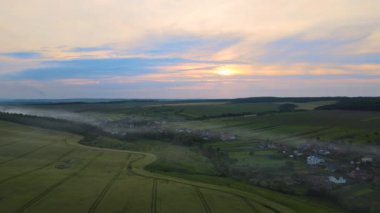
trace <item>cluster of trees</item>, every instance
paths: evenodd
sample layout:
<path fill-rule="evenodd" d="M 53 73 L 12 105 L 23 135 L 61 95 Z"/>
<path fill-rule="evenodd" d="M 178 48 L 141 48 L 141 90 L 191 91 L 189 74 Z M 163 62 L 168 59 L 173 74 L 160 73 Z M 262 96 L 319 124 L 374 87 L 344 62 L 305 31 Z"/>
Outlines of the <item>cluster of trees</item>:
<path fill-rule="evenodd" d="M 202 147 L 200 150 L 203 155 L 208 158 L 212 162 L 216 169 L 220 174 L 222 176 L 230 176 L 230 171 L 231 167 L 236 161 L 230 158 L 227 153 L 221 151 L 220 148 L 214 148 L 210 146 L 206 146 L 208 147 Z"/>
<path fill-rule="evenodd" d="M 296 110 L 297 106 L 298 105 L 287 103 L 286 103 L 278 106 L 278 110 L 265 111 L 256 113 L 258 116 L 263 115 L 276 113 L 283 112 L 287 112 L 300 111 L 302 110 Z M 216 118 L 233 117 L 237 117 L 241 116 L 250 115 L 253 113 L 251 112 L 242 112 L 238 113 L 225 113 L 218 115 L 204 115 L 196 118 L 193 120 L 203 120 Z"/>
<path fill-rule="evenodd" d="M 237 117 L 247 115 L 253 114 L 250 112 L 242 112 L 240 113 L 225 113 L 217 115 L 203 115 L 194 119 L 195 120 L 203 120 L 216 118 L 231 117 Z"/>
<path fill-rule="evenodd" d="M 84 136 L 80 143 L 89 143 L 95 139 L 99 135 L 109 135 L 101 129 L 97 127 L 90 125 L 66 120 L 51 118 L 20 114 L 0 113 L 0 120 L 8 121 L 36 127 L 39 127 L 53 130 L 64 131 Z"/>
<path fill-rule="evenodd" d="M 300 103 L 322 101 L 336 101 L 337 103 L 321 106 L 315 109 L 320 110 L 332 110 L 336 109 L 345 110 L 352 110 L 375 111 L 380 111 L 380 97 L 255 97 L 251 98 L 246 98 L 234 99 L 230 101 L 233 103 L 260 103 L 283 102 L 287 102 Z M 282 104 L 287 107 L 292 107 L 287 104 Z M 279 111 L 283 111 L 280 108 Z M 292 108 L 287 108 L 290 109 Z"/>
<path fill-rule="evenodd" d="M 201 136 L 197 134 L 187 133 L 179 133 L 169 129 L 163 129 L 159 131 L 149 130 L 145 131 L 141 131 L 131 132 L 123 136 L 119 136 L 118 138 L 121 139 L 131 141 L 142 139 L 159 140 L 161 140 L 169 142 L 177 145 L 186 146 L 195 146 L 202 147 L 205 141 Z"/>
<path fill-rule="evenodd" d="M 352 98 L 341 100 L 337 103 L 322 106 L 315 108 L 318 110 L 348 110 L 369 111 L 380 111 L 380 98 L 378 97 L 355 97 L 357 98 Z"/>

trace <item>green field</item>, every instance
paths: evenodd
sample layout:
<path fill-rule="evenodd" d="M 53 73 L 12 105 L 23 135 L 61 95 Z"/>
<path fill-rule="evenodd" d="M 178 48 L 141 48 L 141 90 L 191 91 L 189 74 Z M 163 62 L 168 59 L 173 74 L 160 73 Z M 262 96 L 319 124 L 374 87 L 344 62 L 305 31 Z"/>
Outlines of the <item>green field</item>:
<path fill-rule="evenodd" d="M 157 198 L 154 209 L 158 212 L 176 212 L 177 205 L 186 206 L 198 202 L 197 207 L 185 207 L 191 212 L 198 212 L 202 209 L 207 212 L 240 212 L 251 211 L 255 212 L 278 211 L 270 208 L 278 207 L 286 212 L 340 212 L 341 206 L 345 211 L 362 212 L 376 212 L 380 205 L 377 198 L 380 190 L 378 157 L 380 140 L 380 112 L 374 111 L 318 110 L 314 108 L 336 101 L 286 102 L 254 103 L 223 100 L 191 101 L 126 101 L 111 103 L 82 103 L 21 105 L 7 108 L 33 115 L 65 119 L 69 122 L 55 121 L 42 118 L 11 115 L 2 119 L 30 125 L 29 127 L 7 123 L 3 123 L 0 129 L 2 143 L 0 153 L 0 172 L 9 184 L 12 177 L 20 179 L 19 185 L 25 184 L 25 178 L 35 181 L 40 177 L 49 178 L 45 183 L 53 184 L 66 175 L 75 174 L 68 180 L 48 192 L 49 196 L 39 198 L 28 210 L 46 208 L 50 205 L 66 205 L 64 197 L 81 185 L 81 178 L 93 181 L 77 193 L 82 203 L 89 202 L 79 212 L 87 211 L 90 201 L 99 200 L 96 194 L 103 193 L 100 204 L 95 204 L 98 211 L 109 209 L 113 211 L 152 211 L 152 196 Z M 36 161 L 27 159 L 44 151 L 50 161 L 67 151 L 69 157 L 49 166 L 39 157 L 39 164 L 29 165 Z M 306 158 L 311 155 L 318 155 L 326 161 L 318 166 L 307 165 Z M 344 177 L 348 182 L 340 185 L 329 182 L 329 176 Z M 358 167 L 370 178 L 352 177 L 351 173 Z M 361 157 L 369 157 L 375 159 L 372 164 L 360 164 Z M 296 104 L 296 108 L 289 111 L 280 110 L 284 104 Z M 94 133 L 88 132 L 80 123 L 98 127 Z M 73 133 L 58 133 L 32 127 L 36 126 Z M 130 188 L 140 196 L 138 200 L 123 189 Z M 103 154 L 92 161 L 90 157 L 101 150 Z M 222 139 L 222 135 L 236 135 L 235 139 Z M 156 186 L 156 195 L 146 195 L 148 190 L 150 194 Z M 331 154 L 320 154 L 322 150 L 329 150 Z M 33 190 L 27 186 L 25 196 Z M 105 148 L 120 149 L 116 153 Z M 236 210 L 235 205 L 246 206 Z M 118 129 L 110 135 L 108 130 Z M 81 129 L 70 128 L 71 124 Z M 222 208 L 216 204 L 229 206 Z M 114 179 L 112 184 L 106 181 Z M 40 170 L 40 165 L 47 166 Z M 7 199 L 0 198 L 0 203 Z M 295 157 L 297 151 L 302 153 Z M 84 162 L 92 162 L 88 166 Z"/>
<path fill-rule="evenodd" d="M 0 122 L 0 190 L 0 206 L 1 212 L 61 212 L 295 212 L 300 211 L 290 205 L 285 204 L 289 201 L 289 196 L 283 196 L 274 192 L 269 196 L 280 197 L 274 201 L 258 194 L 245 192 L 236 189 L 164 176 L 147 172 L 144 167 L 157 159 L 154 155 L 136 152 L 93 148 L 77 144 L 80 137 L 72 134 L 24 126 L 7 122 Z M 325 206 L 312 212 L 325 212 Z M 299 208 L 303 207 L 300 202 Z"/>

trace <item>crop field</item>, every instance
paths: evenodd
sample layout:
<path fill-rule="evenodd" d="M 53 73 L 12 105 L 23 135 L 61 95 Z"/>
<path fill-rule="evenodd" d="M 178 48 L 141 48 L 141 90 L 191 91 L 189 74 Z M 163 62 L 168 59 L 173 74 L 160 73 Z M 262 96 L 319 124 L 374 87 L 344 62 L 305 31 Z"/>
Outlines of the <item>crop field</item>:
<path fill-rule="evenodd" d="M 9 212 L 44 212 L 56 206 L 63 206 L 67 209 L 78 212 L 257 212 L 342 212 L 341 208 L 359 212 L 374 212 L 380 205 L 376 198 L 379 192 L 379 186 L 377 157 L 379 152 L 380 132 L 380 113 L 374 111 L 315 110 L 315 108 L 335 101 L 250 103 L 221 100 L 210 101 L 131 101 L 87 104 L 79 103 L 15 106 L 13 111 L 31 115 L 3 115 L 2 119 L 20 124 L 1 122 L 0 129 L 0 207 Z M 316 156 L 324 161 L 317 166 L 310 165 L 306 159 L 310 156 Z M 347 183 L 337 184 L 330 182 L 330 177 L 342 177 Z M 291 111 L 282 110 L 284 105 L 298 106 Z M 96 126 L 98 128 L 87 130 L 80 123 Z M 325 193 L 332 197 L 338 204 L 330 202 Z M 35 128 L 37 126 L 71 133 Z M 362 163 L 365 158 L 374 163 Z M 50 117 L 58 120 L 45 120 Z M 55 127 L 49 128 L 50 122 Z M 32 125 L 27 127 L 19 124 Z M 71 124 L 76 127 L 68 128 Z"/>
<path fill-rule="evenodd" d="M 318 137 L 323 141 L 340 141 L 361 144 L 370 144 L 380 140 L 380 133 L 377 127 L 380 126 L 380 119 L 376 119 L 380 116 L 378 112 L 355 112 L 333 111 L 308 111 L 304 112 L 288 113 L 274 114 L 261 116 L 211 119 L 205 121 L 175 122 L 171 124 L 173 127 L 182 128 L 202 129 L 209 130 L 230 132 L 238 135 L 241 140 L 251 140 L 251 141 L 268 139 L 280 142 L 285 142 L 308 139 L 314 139 Z"/>
<path fill-rule="evenodd" d="M 72 134 L 24 126 L 12 123 L 0 121 L 0 206 L 1 212 L 64 212 L 296 212 L 296 210 L 261 196 L 226 187 L 194 182 L 147 172 L 144 167 L 155 160 L 156 156 L 149 154 L 127 151 L 92 148 L 77 144 L 80 137 Z"/>

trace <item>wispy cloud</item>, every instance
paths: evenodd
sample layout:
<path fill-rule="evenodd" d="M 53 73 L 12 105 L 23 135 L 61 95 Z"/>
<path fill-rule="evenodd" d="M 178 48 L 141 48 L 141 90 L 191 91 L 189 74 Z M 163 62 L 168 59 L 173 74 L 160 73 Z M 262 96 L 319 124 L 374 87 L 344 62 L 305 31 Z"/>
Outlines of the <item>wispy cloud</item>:
<path fill-rule="evenodd" d="M 69 52 L 90 52 L 105 51 L 112 50 L 112 48 L 111 47 L 103 46 L 99 46 L 97 47 L 78 47 L 70 49 L 69 48 Z"/>
<path fill-rule="evenodd" d="M 100 83 L 100 81 L 99 80 L 89 79 L 59 79 L 61 80 L 57 80 L 57 82 L 62 83 L 68 85 L 95 85 Z"/>
<path fill-rule="evenodd" d="M 41 56 L 41 54 L 37 52 L 9 52 L 7 53 L 0 53 L 0 55 L 14 58 L 24 59 L 37 58 Z"/>

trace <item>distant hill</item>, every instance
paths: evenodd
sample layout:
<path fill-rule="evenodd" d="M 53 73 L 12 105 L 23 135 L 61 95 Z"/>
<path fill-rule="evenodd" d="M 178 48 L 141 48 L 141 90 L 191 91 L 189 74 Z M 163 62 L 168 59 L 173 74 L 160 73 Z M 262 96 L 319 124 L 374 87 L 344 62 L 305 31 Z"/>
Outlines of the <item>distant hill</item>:
<path fill-rule="evenodd" d="M 250 97 L 248 98 L 243 98 L 233 99 L 232 102 L 237 103 L 261 103 L 280 102 L 293 102 L 297 103 L 326 101 L 338 101 L 350 99 L 349 97 Z"/>

